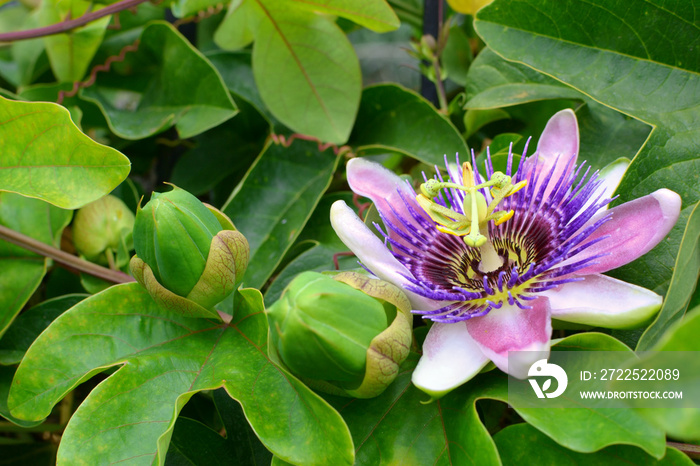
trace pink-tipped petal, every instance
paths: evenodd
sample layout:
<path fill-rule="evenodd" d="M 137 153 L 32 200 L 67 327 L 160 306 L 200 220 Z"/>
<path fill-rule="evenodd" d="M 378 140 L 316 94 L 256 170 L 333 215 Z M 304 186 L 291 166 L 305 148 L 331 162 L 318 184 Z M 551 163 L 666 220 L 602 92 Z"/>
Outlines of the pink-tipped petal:
<path fill-rule="evenodd" d="M 575 113 L 570 109 L 565 109 L 558 112 L 550 118 L 538 142 L 537 149 L 537 154 L 544 159 L 551 167 L 557 159 L 568 158 L 573 155 L 577 155 L 579 150 L 579 134 L 577 120 Z"/>
<path fill-rule="evenodd" d="M 566 283 L 557 288 L 541 293 L 549 298 L 553 318 L 570 322 L 609 328 L 633 328 L 646 322 L 661 309 L 662 297 L 644 288 L 603 275 L 597 274 L 592 274 L 584 277 L 583 281 Z"/>
<path fill-rule="evenodd" d="M 549 303 L 547 298 L 541 297 L 528 302 L 532 309 L 521 309 L 517 306 L 505 304 L 499 309 L 493 309 L 483 317 L 476 317 L 466 321 L 467 328 L 471 336 L 479 346 L 484 354 L 490 359 L 503 371 L 517 378 L 525 378 L 529 368 L 533 363 L 549 355 L 551 333 L 552 329 Z"/>
<path fill-rule="evenodd" d="M 365 266 L 378 277 L 403 289 L 409 282 L 404 276 L 412 276 L 410 271 L 398 261 L 377 236 L 364 224 L 350 207 L 343 201 L 336 201 L 331 207 L 330 219 L 333 228 L 341 240 L 358 258 Z M 444 304 L 433 301 L 406 290 L 404 290 L 415 309 L 429 310 L 441 308 Z"/>
<path fill-rule="evenodd" d="M 412 381 L 414 385 L 434 398 L 439 398 L 471 379 L 490 361 L 481 351 L 470 335 L 464 322 L 450 324 L 445 324 L 435 323 L 430 329 L 423 346 L 423 354 L 412 375 Z"/>
<path fill-rule="evenodd" d="M 588 223 L 590 225 L 605 215 L 612 214 L 612 218 L 602 225 L 591 235 L 590 241 L 609 234 L 609 237 L 598 242 L 567 261 L 568 263 L 577 262 L 586 258 L 601 254 L 607 254 L 606 256 L 596 259 L 597 263 L 575 272 L 580 275 L 595 273 L 602 273 L 624 265 L 644 255 L 665 238 L 677 221 L 680 213 L 681 199 L 679 195 L 667 189 L 661 189 L 651 194 L 631 201 L 595 215 Z"/>
<path fill-rule="evenodd" d="M 354 192 L 372 200 L 380 214 L 397 225 L 402 225 L 395 217 L 392 208 L 411 223 L 415 223 L 399 193 L 408 201 L 417 212 L 423 212 L 415 201 L 415 194 L 409 187 L 403 179 L 380 164 L 360 158 L 352 158 L 347 165 L 347 177 L 349 185 Z"/>
<path fill-rule="evenodd" d="M 556 181 L 563 176 L 567 176 L 573 171 L 579 151 L 579 133 L 577 121 L 575 114 L 570 108 L 558 112 L 550 118 L 539 140 L 535 154 L 527 159 L 524 169 L 527 175 L 535 165 L 536 159 L 536 169 L 539 176 L 539 183 L 535 186 L 530 187 L 531 192 L 536 192 L 545 177 L 552 171 L 551 180 L 545 196 L 554 188 Z"/>

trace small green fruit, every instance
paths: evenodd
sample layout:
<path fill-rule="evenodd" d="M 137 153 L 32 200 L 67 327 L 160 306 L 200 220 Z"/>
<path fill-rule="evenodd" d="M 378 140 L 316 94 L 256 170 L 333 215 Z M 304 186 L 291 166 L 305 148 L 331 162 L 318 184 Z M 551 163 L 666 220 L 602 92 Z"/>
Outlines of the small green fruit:
<path fill-rule="evenodd" d="M 111 249 L 110 253 L 115 253 L 119 250 L 120 244 L 124 240 L 124 247 L 128 250 L 132 248 L 132 229 L 134 225 L 135 217 L 129 208 L 118 197 L 107 195 L 79 209 L 75 215 L 72 228 L 74 245 L 79 253 L 89 260 L 106 265 L 108 261 L 106 251 Z"/>

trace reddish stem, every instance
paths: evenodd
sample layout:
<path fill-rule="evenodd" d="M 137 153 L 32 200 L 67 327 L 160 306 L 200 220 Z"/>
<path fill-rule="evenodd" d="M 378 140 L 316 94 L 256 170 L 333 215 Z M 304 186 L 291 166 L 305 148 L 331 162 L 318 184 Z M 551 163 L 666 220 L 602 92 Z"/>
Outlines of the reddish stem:
<path fill-rule="evenodd" d="M 47 36 L 65 32 L 76 28 L 101 18 L 133 7 L 145 2 L 146 0 L 123 0 L 96 11 L 88 13 L 76 19 L 71 19 L 47 26 L 38 28 L 0 34 L 0 42 L 9 42 L 29 39 Z"/>
<path fill-rule="evenodd" d="M 340 252 L 333 255 L 333 261 L 335 269 L 335 270 L 339 270 L 339 266 L 338 257 L 343 256 L 352 256 L 356 255 L 350 251 L 348 251 L 346 252 Z"/>

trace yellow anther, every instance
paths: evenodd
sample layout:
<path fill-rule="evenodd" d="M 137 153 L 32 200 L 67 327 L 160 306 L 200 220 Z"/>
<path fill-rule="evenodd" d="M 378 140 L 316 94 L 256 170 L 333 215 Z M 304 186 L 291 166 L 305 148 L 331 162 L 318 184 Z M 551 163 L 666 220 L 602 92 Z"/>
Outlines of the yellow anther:
<path fill-rule="evenodd" d="M 527 185 L 527 180 L 523 180 L 515 185 L 512 185 L 510 191 L 504 196 L 507 197 L 512 195 L 523 188 Z"/>
<path fill-rule="evenodd" d="M 496 226 L 501 224 L 512 218 L 514 214 L 514 210 L 511 210 L 507 212 L 498 212 L 495 214 L 504 214 L 495 220 L 495 224 Z"/>
<path fill-rule="evenodd" d="M 435 179 L 431 179 L 426 182 L 421 184 L 420 189 L 422 194 L 427 198 L 432 198 L 437 197 L 441 188 L 441 183 Z"/>
<path fill-rule="evenodd" d="M 464 162 L 462 166 L 462 182 L 465 188 L 470 188 L 474 186 L 474 181 L 473 168 L 469 162 Z"/>
<path fill-rule="evenodd" d="M 489 181 L 493 181 L 495 186 L 500 189 L 511 185 L 511 177 L 506 175 L 501 172 L 494 172 Z"/>
<path fill-rule="evenodd" d="M 469 233 L 469 230 L 459 230 L 458 228 L 462 228 L 467 226 L 465 225 L 461 225 L 457 228 L 449 228 L 445 226 L 441 225 L 437 224 L 439 225 L 436 225 L 436 229 L 441 232 L 444 233 L 456 236 L 463 236 Z"/>

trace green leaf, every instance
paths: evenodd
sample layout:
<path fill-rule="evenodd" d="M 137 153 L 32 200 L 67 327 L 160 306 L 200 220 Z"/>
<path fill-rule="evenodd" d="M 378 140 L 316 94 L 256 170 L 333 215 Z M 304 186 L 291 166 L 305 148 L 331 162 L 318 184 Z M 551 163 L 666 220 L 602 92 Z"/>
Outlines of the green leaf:
<path fill-rule="evenodd" d="M 226 16 L 217 29 L 214 34 L 214 42 L 221 48 L 227 50 L 238 50 L 247 46 L 253 42 L 258 23 L 263 20 L 264 14 L 258 9 L 256 1 L 244 0 L 235 0 L 228 6 Z"/>
<path fill-rule="evenodd" d="M 681 195 L 685 207 L 669 241 L 665 241 L 640 259 L 616 271 L 613 276 L 662 293 L 667 289 L 683 231 L 692 207 L 700 200 L 700 193 L 688 179 L 689 174 L 700 173 L 698 142 L 700 138 L 700 121 L 697 117 L 700 105 L 700 57 L 690 45 L 698 35 L 698 25 L 686 19 L 692 15 L 693 3 L 681 2 L 636 1 L 611 3 L 605 0 L 571 0 L 563 1 L 541 0 L 498 0 L 481 10 L 477 16 L 476 29 L 489 46 L 504 58 L 524 64 L 567 84 L 601 103 L 653 126 L 652 133 L 631 164 L 618 190 L 617 204 L 639 197 L 661 188 L 669 188 Z M 571 20 L 571 11 L 576 11 L 576 21 Z"/>
<path fill-rule="evenodd" d="M 295 140 L 289 148 L 271 143 L 251 168 L 243 180 L 236 188 L 222 209 L 233 221 L 237 229 L 246 236 L 250 247 L 250 262 L 243 280 L 244 286 L 261 288 L 281 261 L 286 251 L 291 247 L 329 185 L 340 158 L 330 149 L 321 152 L 315 143 Z"/>
<path fill-rule="evenodd" d="M 447 42 L 441 56 L 442 64 L 444 67 L 448 78 L 461 86 L 467 85 L 467 74 L 473 59 L 469 38 L 463 28 L 459 26 L 452 26 L 449 30 L 449 34 Z"/>
<path fill-rule="evenodd" d="M 358 152 L 371 149 L 387 149 L 403 153 L 431 165 L 444 165 L 444 154 L 451 158 L 457 153 L 465 155 L 469 153 L 466 145 L 459 132 L 445 116 L 441 114 L 426 100 L 414 92 L 393 84 L 383 84 L 366 88 L 363 92 L 356 125 L 348 142 Z"/>
<path fill-rule="evenodd" d="M 666 449 L 664 432 L 645 419 L 633 409 L 623 408 L 593 408 L 589 409 L 571 408 L 567 409 L 557 408 L 524 408 L 514 405 L 515 410 L 526 421 L 561 445 L 572 450 L 585 453 L 593 452 L 610 445 L 621 444 L 635 445 L 657 458 L 662 458 Z M 596 333 L 581 333 L 564 338 L 551 348 L 556 351 L 632 351 L 616 339 L 604 334 Z"/>
<path fill-rule="evenodd" d="M 45 53 L 44 41 L 40 38 L 33 39 L 13 42 L 11 46 L 12 57 L 18 68 L 18 86 L 25 86 L 31 83 L 44 71 L 48 69 L 48 62 Z M 39 16 L 40 12 L 38 9 L 28 14 L 21 28 L 23 30 L 36 28 L 40 27 Z"/>
<path fill-rule="evenodd" d="M 504 397 L 504 385 L 499 386 L 492 378 L 479 379 L 477 384 L 469 384 L 454 391 L 438 401 L 426 404 L 427 396 L 411 384 L 411 372 L 417 362 L 417 355 L 413 354 L 403 365 L 397 378 L 379 397 L 365 400 L 326 396 L 330 403 L 338 409 L 351 431 L 355 445 L 357 465 L 395 464 L 453 464 L 498 465 L 499 461 L 494 443 L 480 420 L 474 403 L 480 398 L 495 396 Z"/>
<path fill-rule="evenodd" d="M 265 294 L 265 302 L 266 306 L 273 304 L 279 297 L 286 286 L 295 276 L 304 271 L 312 271 L 321 272 L 334 270 L 333 256 L 338 253 L 348 252 L 348 248 L 340 240 L 330 224 L 330 206 L 337 200 L 344 200 L 349 206 L 353 207 L 352 194 L 344 192 L 328 194 L 322 198 L 297 240 L 296 247 L 308 247 L 284 267 L 277 275 Z M 353 255 L 347 256 L 338 256 L 339 270 L 357 267 L 357 258 Z"/>
<path fill-rule="evenodd" d="M 283 0 L 244 0 L 248 2 L 255 1 L 262 18 L 257 27 L 252 59 L 254 76 L 261 98 L 276 118 L 294 131 L 315 137 L 325 142 L 341 144 L 346 142 L 354 123 L 360 99 L 362 83 L 359 62 L 352 46 L 340 28 L 327 17 L 297 8 L 290 2 Z"/>
<path fill-rule="evenodd" d="M 700 306 L 691 311 L 680 321 L 676 321 L 654 347 L 650 348 L 653 352 L 649 354 L 633 367 L 655 368 L 668 367 L 668 360 L 665 352 L 687 352 L 685 357 L 694 358 L 687 367 L 680 367 L 681 374 L 680 383 L 676 388 L 684 393 L 692 393 L 692 389 L 697 388 L 700 381 L 700 374 L 697 370 L 698 363 L 695 356 L 700 349 L 700 341 L 697 336 L 700 332 Z M 685 400 L 687 408 L 671 408 L 663 409 L 653 408 L 637 409 L 640 413 L 665 429 L 669 435 L 675 438 L 691 441 L 700 441 L 700 410 L 695 403 L 697 399 Z M 671 356 L 674 361 L 679 361 L 679 356 Z M 663 385 L 655 387 L 657 389 L 664 389 Z"/>
<path fill-rule="evenodd" d="M 81 382 L 110 367 L 122 366 L 93 390 L 73 415 L 63 435 L 58 454 L 58 462 L 66 464 L 92 464 L 123 461 L 142 464 L 163 464 L 177 413 L 195 392 L 222 387 L 243 406 L 246 417 L 266 447 L 285 460 L 305 464 L 349 464 L 353 461 L 351 440 L 345 425 L 337 412 L 295 378 L 273 364 L 267 356 L 267 325 L 260 293 L 253 289 L 242 290 L 237 298 L 236 317 L 228 324 L 205 319 L 187 318 L 168 312 L 157 305 L 140 285 L 131 283 L 112 287 L 81 302 L 58 318 L 33 344 L 20 365 L 12 385 L 8 401 L 12 414 L 20 419 L 37 420 L 46 417 L 58 401 Z"/>
<path fill-rule="evenodd" d="M 361 77 L 358 59 L 349 41 L 337 25 L 328 17 L 301 8 L 299 3 L 280 0 L 238 0 L 230 6 L 226 17 L 215 34 L 215 41 L 222 49 L 235 50 L 246 46 L 255 39 L 252 56 L 254 77 L 261 98 L 274 117 L 293 130 L 331 143 L 340 144 L 346 141 L 353 125 L 361 93 Z"/>
<path fill-rule="evenodd" d="M 55 104 L 11 101 L 0 97 L 0 137 L 3 141 L 3 155 L 0 161 L 0 190 L 14 192 L 27 196 L 41 199 L 63 208 L 74 209 L 93 201 L 107 194 L 125 179 L 129 172 L 130 162 L 126 157 L 114 149 L 98 144 L 80 131 L 71 120 L 67 109 Z"/>
<path fill-rule="evenodd" d="M 472 127 L 477 125 L 473 121 L 484 117 L 487 123 L 497 118 L 509 117 L 500 107 L 518 105 L 545 99 L 572 99 L 583 100 L 585 104 L 576 110 L 579 123 L 580 139 L 580 150 L 579 163 L 584 161 L 596 168 L 601 168 L 621 157 L 633 158 L 648 137 L 651 128 L 642 122 L 628 117 L 591 99 L 585 95 L 547 76 L 519 63 L 506 61 L 487 47 L 479 55 L 469 71 L 467 91 L 469 100 L 466 105 L 468 110 L 465 122 L 470 135 L 475 131 Z M 530 146 L 530 154 L 535 150 L 538 135 L 522 133 L 525 137 L 535 137 Z M 514 118 L 519 113 L 510 108 Z M 528 120 L 532 118 L 530 112 L 525 112 Z"/>
<path fill-rule="evenodd" d="M 467 102 L 464 108 L 471 109 L 488 109 L 504 107 L 541 100 L 552 99 L 582 99 L 583 95 L 578 91 L 567 86 L 552 78 L 520 64 L 506 61 L 500 57 L 489 48 L 485 48 L 479 54 L 470 67 L 466 79 L 466 86 Z"/>
<path fill-rule="evenodd" d="M 72 294 L 48 300 L 22 313 L 12 324 L 0 340 L 0 364 L 7 365 L 20 363 L 26 351 L 43 330 L 54 320 L 65 311 L 89 295 Z"/>
<path fill-rule="evenodd" d="M 626 445 L 616 445 L 610 446 L 594 453 L 577 453 L 562 447 L 531 426 L 525 423 L 508 426 L 496 434 L 494 439 L 504 466 L 519 465 L 531 463 L 535 457 L 538 464 L 554 464 L 562 466 L 570 465 L 575 466 L 589 464 L 594 464 L 598 466 L 617 466 L 622 463 L 632 464 L 640 466 L 664 465 L 673 466 L 685 465 L 690 466 L 694 464 L 686 455 L 673 448 L 667 448 L 662 460 L 658 460 L 648 455 L 638 448 Z"/>
<path fill-rule="evenodd" d="M 22 30 L 29 21 L 29 10 L 22 3 L 11 3 L 3 4 L 0 10 L 0 29 L 4 32 L 10 32 Z M 11 48 L 3 47 L 0 50 L 0 75 L 9 83 L 16 87 L 20 85 L 21 77 L 22 73 L 21 66 Z M 3 89 L 2 95 L 7 97 L 7 90 Z M 38 40 L 43 48 L 43 41 L 39 38 Z"/>
<path fill-rule="evenodd" d="M 50 35 L 43 38 L 49 59 L 56 78 L 61 82 L 79 81 L 83 78 L 92 59 L 101 43 L 107 26 L 110 20 L 110 16 L 105 16 L 66 33 Z M 67 17 L 77 18 L 83 15 L 92 6 L 90 2 L 82 0 L 46 0 L 41 2 L 39 13 L 39 21 L 41 26 L 47 26 L 59 23 Z"/>
<path fill-rule="evenodd" d="M 20 259 L 0 258 L 0 292 L 0 336 L 6 330 L 39 286 L 46 272 L 46 260 L 38 257 L 34 260 Z"/>
<path fill-rule="evenodd" d="M 291 0 L 296 7 L 338 16 L 348 19 L 360 25 L 377 32 L 385 32 L 394 30 L 398 28 L 400 24 L 399 19 L 385 0 Z"/>
<path fill-rule="evenodd" d="M 47 259 L 13 244 L 0 240 L 0 311 L 0 336 L 4 333 L 39 285 L 46 271 Z M 15 231 L 55 247 L 59 246 L 61 233 L 71 220 L 72 212 L 60 209 L 40 200 L 29 198 L 12 193 L 0 192 L 0 224 Z"/>
<path fill-rule="evenodd" d="M 477 132 L 481 128 L 493 122 L 505 119 L 509 119 L 510 115 L 505 110 L 498 108 L 486 109 L 482 110 L 478 109 L 468 109 L 464 115 L 464 125 L 466 129 L 465 135 L 467 139 Z"/>
<path fill-rule="evenodd" d="M 272 115 L 260 98 L 254 79 L 251 61 L 251 52 L 247 50 L 235 52 L 217 50 L 217 51 L 207 55 L 207 57 L 221 75 L 226 86 L 233 93 L 236 98 L 241 97 L 249 102 L 263 115 L 270 121 L 274 119 Z"/>
<path fill-rule="evenodd" d="M 266 449 L 255 434 L 246 420 L 245 415 L 240 404 L 229 396 L 223 388 L 213 392 L 213 398 L 222 422 L 226 431 L 226 439 L 234 453 L 227 458 L 229 464 L 232 462 L 238 465 L 259 465 L 268 464 L 272 458 L 272 454 Z"/>
<path fill-rule="evenodd" d="M 99 73 L 95 85 L 81 90 L 81 97 L 98 105 L 104 114 L 112 131 L 117 135 L 126 139 L 141 139 L 160 132 L 174 125 L 181 139 L 192 137 L 218 125 L 237 114 L 237 109 L 217 71 L 182 35 L 169 24 L 161 22 L 152 22 L 143 30 L 137 52 L 127 53 L 128 66 L 116 67 L 107 73 Z"/>
<path fill-rule="evenodd" d="M 200 422 L 181 416 L 176 420 L 165 462 L 166 466 L 192 465 L 199 466 L 218 465 L 222 466 L 230 464 L 235 452 L 234 448 L 219 434 Z"/>
<path fill-rule="evenodd" d="M 684 316 L 698 283 L 698 278 L 700 271 L 700 202 L 693 209 L 689 217 L 676 260 L 669 288 L 661 310 L 654 321 L 646 330 L 639 341 L 636 350 L 641 351 L 649 350 L 659 342 L 670 327 Z"/>
<path fill-rule="evenodd" d="M 218 0 L 176 0 L 171 7 L 173 15 L 177 18 L 183 18 L 192 15 L 201 11 L 211 9 L 221 2 Z"/>
<path fill-rule="evenodd" d="M 202 194 L 210 190 L 225 178 L 233 174 L 239 175 L 236 183 L 240 180 L 264 147 L 266 139 L 270 132 L 270 125 L 260 113 L 253 106 L 243 99 L 237 99 L 240 112 L 232 119 L 194 138 L 194 148 L 188 151 L 180 158 L 175 166 L 170 182 L 196 195 Z"/>
<path fill-rule="evenodd" d="M 600 169 L 622 157 L 633 159 L 648 137 L 651 130 L 649 126 L 641 122 L 602 105 L 590 99 L 586 99 L 586 105 L 577 109 L 576 114 L 579 122 L 580 144 L 580 152 L 579 161 L 585 161 L 595 168 Z"/>
<path fill-rule="evenodd" d="M 10 389 L 11 383 L 15 374 L 16 368 L 15 366 L 0 366 L 0 416 L 6 419 L 16 425 L 22 427 L 32 427 L 41 424 L 41 421 L 25 421 L 14 418 L 10 413 L 7 403 L 8 396 Z M 0 454 L 2 454 L 2 447 L 0 444 Z"/>

